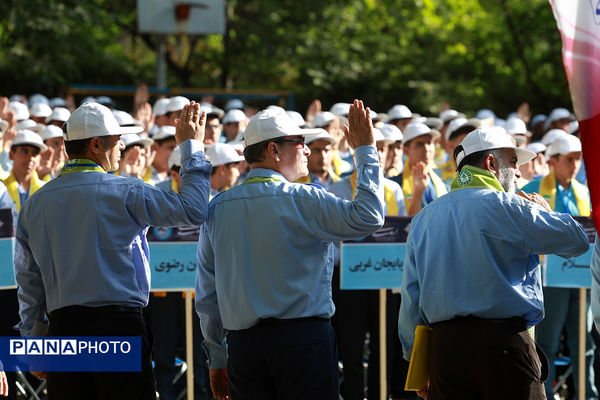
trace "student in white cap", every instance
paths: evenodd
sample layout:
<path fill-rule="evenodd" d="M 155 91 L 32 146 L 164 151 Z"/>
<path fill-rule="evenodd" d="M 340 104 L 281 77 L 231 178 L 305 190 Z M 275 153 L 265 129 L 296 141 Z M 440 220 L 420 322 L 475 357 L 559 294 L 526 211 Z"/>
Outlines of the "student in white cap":
<path fill-rule="evenodd" d="M 224 116 L 222 122 L 226 140 L 228 142 L 239 140 L 238 135 L 243 132 L 248 122 L 246 115 L 243 111 L 236 108 L 227 111 Z"/>
<path fill-rule="evenodd" d="M 341 200 L 320 187 L 292 182 L 308 173 L 307 157 L 310 152 L 303 139 L 320 131 L 299 128 L 286 114 L 265 110 L 252 117 L 244 133 L 244 156 L 252 167 L 245 182 L 222 193 L 211 201 L 208 221 L 200 229 L 196 286 L 196 309 L 199 314 L 209 360 L 211 384 L 215 398 L 247 398 L 326 399 L 337 400 L 339 396 L 337 347 L 329 319 L 334 313 L 331 291 L 333 241 L 362 237 L 376 231 L 383 223 L 382 207 L 377 196 L 380 174 L 369 115 L 357 100 L 350 110 L 348 141 L 355 148 L 358 167 L 357 194 L 353 201 Z"/>
<path fill-rule="evenodd" d="M 410 359 L 417 325 L 432 326 L 429 347 L 430 384 L 419 393 L 430 400 L 465 398 L 465 392 L 473 399 L 545 399 L 544 381 L 547 377 L 548 363 L 527 330 L 544 319 L 544 305 L 539 254 L 555 254 L 567 258 L 583 254 L 589 247 L 588 239 L 582 227 L 570 215 L 553 212 L 543 198 L 537 194 L 515 193 L 516 178 L 520 175 L 518 166 L 532 159 L 535 153 L 514 146 L 511 137 L 494 127 L 477 129 L 466 136 L 454 152 L 459 172 L 448 194 L 429 205 L 413 218 L 407 241 L 401 291 L 402 301 L 398 323 L 398 328 L 406 359 Z"/>
<path fill-rule="evenodd" d="M 556 211 L 576 216 L 590 216 L 591 208 L 589 191 L 587 187 L 577 181 L 575 177 L 580 166 L 582 157 L 582 149 L 580 140 L 576 137 L 571 135 L 564 135 L 556 139 L 546 150 L 546 157 L 549 164 L 550 172 L 547 176 L 532 181 L 521 190 L 528 193 L 536 192 L 543 196 L 549 203 L 551 208 Z M 544 319 L 536 328 L 536 340 L 548 358 L 550 366 L 550 371 L 546 386 L 546 391 L 549 399 L 553 398 L 552 385 L 555 375 L 554 362 L 558 355 L 561 333 L 566 330 L 567 342 L 570 349 L 578 349 L 579 327 L 578 319 L 579 311 L 579 289 L 544 287 L 543 289 L 546 312 Z M 586 335 L 586 375 L 585 398 L 596 398 L 598 393 L 594 383 L 594 353 L 595 345 L 591 333 L 591 324 L 588 324 Z M 574 365 L 578 365 L 579 355 L 578 351 L 571 351 L 571 358 Z M 576 391 L 583 389 L 577 387 L 579 368 L 574 368 Z M 589 296 L 586 311 L 590 320 Z"/>
<path fill-rule="evenodd" d="M 480 120 L 476 119 L 468 119 L 459 116 L 459 117 L 452 119 L 445 130 L 445 150 L 449 157 L 447 162 L 441 165 L 441 178 L 449 187 L 456 177 L 456 166 L 453 155 L 454 150 L 462 141 L 467 134 L 481 126 Z"/>
<path fill-rule="evenodd" d="M 179 194 L 158 189 L 138 179 L 115 176 L 106 172 L 117 170 L 123 145 L 120 135 L 130 132 L 129 128 L 120 127 L 109 109 L 97 103 L 83 103 L 70 117 L 65 135 L 69 160 L 58 177 L 36 192 L 21 210 L 16 235 L 15 275 L 19 288 L 20 318 L 19 328 L 23 336 L 31 335 L 34 324 L 49 320 L 48 336 L 141 336 L 141 372 L 117 373 L 39 372 L 34 374 L 46 377 L 49 399 L 109 398 L 114 399 L 157 399 L 151 359 L 152 336 L 141 309 L 147 305 L 150 286 L 149 254 L 146 233 L 150 226 L 201 225 L 206 218 L 209 189 L 210 164 L 205 160 L 203 151 L 204 119 L 195 103 L 184 107 L 176 129 L 176 139 L 182 151 L 182 186 Z"/>
<path fill-rule="evenodd" d="M 154 123 L 158 129 L 159 128 L 169 123 L 169 118 L 167 115 L 167 107 L 170 102 L 170 98 L 161 98 L 155 101 L 153 106 L 152 111 L 154 118 Z"/>
<path fill-rule="evenodd" d="M 215 196 L 221 192 L 234 186 L 240 175 L 239 164 L 245 158 L 237 152 L 233 146 L 225 143 L 218 143 L 211 146 L 207 147 L 206 156 L 213 166 L 211 174 L 211 197 Z"/>
<path fill-rule="evenodd" d="M 166 105 L 165 110 L 168 120 L 166 125 L 177 126 L 175 121 L 179 116 L 181 112 L 185 106 L 190 104 L 190 100 L 183 96 L 174 96 L 169 99 L 169 103 Z"/>
<path fill-rule="evenodd" d="M 47 147 L 47 151 L 42 153 L 40 165 L 37 172 L 39 177 L 46 182 L 57 177 L 68 157 L 66 151 L 63 134 L 63 130 L 57 126 L 53 125 L 49 125 L 44 128 L 40 134 L 41 137 Z M 43 172 L 41 169 L 42 164 L 46 164 Z"/>
<path fill-rule="evenodd" d="M 571 120 L 571 115 L 570 111 L 564 108 L 554 108 L 544 122 L 544 127 L 546 131 L 554 129 L 561 129 L 565 131 L 569 131 L 569 124 Z"/>
<path fill-rule="evenodd" d="M 224 115 L 220 109 L 211 105 L 210 109 L 207 106 L 207 115 L 206 132 L 205 136 L 204 143 L 207 146 L 225 141 L 225 137 L 222 137 L 223 126 L 221 123 L 220 118 Z"/>
<path fill-rule="evenodd" d="M 404 199 L 408 215 L 415 215 L 421 208 L 447 193 L 448 189 L 443 180 L 433 171 L 434 167 L 433 161 L 435 153 L 435 147 L 434 140 L 440 136 L 439 132 L 431 129 L 427 126 L 421 123 L 412 123 L 408 125 L 403 133 L 403 148 L 406 159 L 404 165 L 404 171 L 399 175 L 391 179 L 402 186 L 404 194 Z"/>
<path fill-rule="evenodd" d="M 150 151 L 150 147 L 153 143 L 153 140 L 149 138 L 145 138 L 136 133 L 129 133 L 121 136 L 121 141 L 123 142 L 124 148 L 121 152 L 121 159 L 119 167 L 118 175 L 143 179 L 144 173 L 146 169 L 146 152 Z"/>
<path fill-rule="evenodd" d="M 386 139 L 391 140 L 388 151 L 384 174 L 387 178 L 391 178 L 397 176 L 402 172 L 404 167 L 403 162 L 403 146 L 402 142 L 403 136 L 402 132 L 395 125 L 389 124 L 383 124 L 380 129 L 383 135 Z"/>
<path fill-rule="evenodd" d="M 69 110 L 65 108 L 61 107 L 56 107 L 52 112 L 48 118 L 46 118 L 45 123 L 47 125 L 55 125 L 62 129 L 66 121 L 67 121 L 71 114 Z"/>
<path fill-rule="evenodd" d="M 526 125 L 524 121 L 517 117 L 510 117 L 506 122 L 505 128 L 507 133 L 511 135 L 515 139 L 517 147 L 525 148 L 528 142 L 531 137 L 531 133 L 527 129 Z"/>
<path fill-rule="evenodd" d="M 529 162 L 520 166 L 519 168 L 522 174 L 522 177 L 528 181 L 544 177 L 549 173 L 549 169 L 548 164 L 545 157 L 545 153 L 547 149 L 545 145 L 539 142 L 528 143 L 525 149 L 536 153 L 536 157 Z"/>
<path fill-rule="evenodd" d="M 388 118 L 386 123 L 396 125 L 403 133 L 406 128 L 411 122 L 413 117 L 413 114 L 407 106 L 399 104 L 397 104 L 387 111 Z"/>
<path fill-rule="evenodd" d="M 354 171 L 353 156 L 352 150 L 348 145 L 343 134 L 341 127 L 341 117 L 328 111 L 318 112 L 312 119 L 311 124 L 312 128 L 321 128 L 327 131 L 335 141 L 333 148 L 333 156 L 332 163 L 334 172 L 337 176 L 346 177 Z"/>
<path fill-rule="evenodd" d="M 174 126 L 168 125 L 164 125 L 153 135 L 153 143 L 151 146 L 151 165 L 148 166 L 144 175 L 144 181 L 153 185 L 155 185 L 167 179 L 169 175 L 169 171 L 168 158 L 176 146 L 177 145 L 175 136 L 176 130 Z"/>
<path fill-rule="evenodd" d="M 17 123 L 22 121 L 25 120 L 29 119 L 29 111 L 26 105 L 20 102 L 12 101 L 8 104 L 8 109 L 13 111 L 14 113 L 15 120 Z"/>
<path fill-rule="evenodd" d="M 321 128 L 316 128 L 322 130 L 319 134 L 307 137 L 304 141 L 310 150 L 310 154 L 308 157 L 308 175 L 297 180 L 298 183 L 310 183 L 318 185 L 328 190 L 333 183 L 341 180 L 335 173 L 332 168 L 332 163 L 336 141 L 328 132 Z"/>
<path fill-rule="evenodd" d="M 44 144 L 40 135 L 28 130 L 23 130 L 18 132 L 12 143 L 9 156 L 13 162 L 13 166 L 9 176 L 3 180 L 13 201 L 18 213 L 27 199 L 41 188 L 46 183 L 38 177 L 36 170 L 39 165 L 41 153 L 47 150 L 47 146 Z"/>
<path fill-rule="evenodd" d="M 336 312 L 334 319 L 338 343 L 339 357 L 344 366 L 344 379 L 341 385 L 341 391 L 345 394 L 344 398 L 350 400 L 362 400 L 365 389 L 363 361 L 364 361 L 364 340 L 366 332 L 370 332 L 367 385 L 368 398 L 375 399 L 379 398 L 379 320 L 374 315 L 373 307 L 378 307 L 378 295 L 377 291 L 361 290 L 354 290 L 350 291 L 338 290 L 339 283 L 334 279 L 333 295 L 336 306 Z M 394 139 L 386 138 L 379 129 L 373 129 L 373 134 L 377 149 L 380 169 L 380 178 L 383 184 L 377 194 L 382 205 L 385 216 L 393 216 L 406 215 L 403 192 L 399 184 L 383 176 L 389 146 L 394 143 Z M 357 194 L 357 172 L 350 176 L 331 185 L 330 192 L 343 199 L 352 200 Z M 340 271 L 334 270 L 334 274 L 338 275 Z M 395 317 L 393 325 L 398 321 Z"/>
<path fill-rule="evenodd" d="M 37 123 L 41 123 L 41 124 L 45 123 L 46 118 L 52 114 L 52 110 L 48 104 L 42 103 L 36 103 L 31 106 L 29 111 L 31 119 Z"/>

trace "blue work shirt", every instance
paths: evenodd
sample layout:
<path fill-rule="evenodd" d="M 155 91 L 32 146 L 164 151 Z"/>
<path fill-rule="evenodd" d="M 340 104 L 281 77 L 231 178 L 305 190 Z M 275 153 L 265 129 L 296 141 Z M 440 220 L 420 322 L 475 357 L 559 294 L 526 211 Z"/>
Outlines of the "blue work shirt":
<path fill-rule="evenodd" d="M 308 317 L 330 318 L 335 310 L 331 293 L 331 281 L 333 269 L 333 242 L 364 237 L 378 230 L 383 224 L 383 209 L 377 195 L 380 183 L 378 155 L 375 146 L 361 146 L 355 150 L 358 165 L 357 194 L 353 201 L 339 199 L 318 185 L 291 183 L 279 172 L 266 169 L 251 169 L 247 179 L 257 177 L 268 178 L 266 182 L 245 183 L 222 192 L 211 201 L 207 221 L 201 228 L 198 245 L 196 287 L 196 306 L 205 339 L 204 346 L 208 354 L 211 368 L 226 368 L 225 330 L 240 330 L 249 328 L 266 318 L 286 319 Z"/>
<path fill-rule="evenodd" d="M 427 206 L 413 218 L 408 236 L 401 290 L 402 300 L 398 324 L 399 334 L 404 350 L 404 357 L 409 360 L 416 326 L 449 320 L 459 316 L 473 315 L 484 318 L 507 318 L 515 316 L 524 317 L 529 328 L 539 322 L 544 314 L 539 254 L 555 254 L 567 258 L 583 254 L 590 246 L 583 228 L 568 214 L 547 211 L 540 206 L 517 195 L 488 189 L 465 188 L 450 192 Z"/>
<path fill-rule="evenodd" d="M 147 306 L 150 284 L 149 252 L 145 234 L 149 226 L 201 225 L 207 216 L 211 166 L 204 156 L 202 143 L 195 140 L 188 140 L 180 144 L 182 159 L 182 186 L 179 194 L 162 190 L 137 179 L 117 176 L 98 171 L 72 172 L 55 178 L 32 195 L 21 210 L 17 226 L 15 254 L 15 269 L 20 307 L 21 322 L 19 327 L 23 336 L 29 335 L 35 320 L 44 321 L 46 313 L 65 307 L 75 305 L 95 307 L 110 305 Z"/>

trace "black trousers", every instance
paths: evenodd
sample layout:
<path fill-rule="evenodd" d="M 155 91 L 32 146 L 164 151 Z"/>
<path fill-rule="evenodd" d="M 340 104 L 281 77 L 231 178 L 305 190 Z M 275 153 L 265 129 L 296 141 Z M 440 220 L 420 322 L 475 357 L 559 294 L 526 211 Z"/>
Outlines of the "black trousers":
<path fill-rule="evenodd" d="M 339 396 L 336 342 L 333 330 L 328 320 L 320 318 L 300 318 L 298 319 L 265 319 L 250 329 L 227 332 L 228 356 L 228 369 L 230 394 L 233 400 L 277 400 L 281 399 L 292 400 L 338 400 Z"/>
<path fill-rule="evenodd" d="M 461 317 L 433 324 L 430 348 L 430 377 L 429 400 L 494 400 L 498 399 L 529 400 L 545 400 L 546 396 L 543 383 L 548 373 L 548 364 L 545 356 L 528 333 L 523 318 L 513 318 L 502 320 L 490 320 L 473 317 Z"/>
<path fill-rule="evenodd" d="M 134 311 L 99 311 L 95 308 L 75 306 L 61 309 L 51 313 L 48 336 L 141 336 L 142 346 L 142 372 L 48 372 L 47 387 L 49 400 L 109 399 L 130 400 L 134 399 L 145 400 L 156 400 L 156 389 L 152 366 L 151 354 L 153 343 L 152 333 L 142 314 L 141 309 Z"/>

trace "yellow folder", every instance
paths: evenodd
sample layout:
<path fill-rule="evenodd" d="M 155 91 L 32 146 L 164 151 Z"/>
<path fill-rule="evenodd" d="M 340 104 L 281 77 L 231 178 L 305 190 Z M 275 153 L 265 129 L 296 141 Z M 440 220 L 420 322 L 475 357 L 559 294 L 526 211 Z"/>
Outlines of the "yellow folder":
<path fill-rule="evenodd" d="M 429 369 L 430 336 L 432 328 L 422 325 L 418 325 L 415 330 L 415 338 L 412 350 L 408 373 L 405 386 L 405 390 L 410 391 L 417 391 L 423 388 L 428 384 L 430 375 Z"/>

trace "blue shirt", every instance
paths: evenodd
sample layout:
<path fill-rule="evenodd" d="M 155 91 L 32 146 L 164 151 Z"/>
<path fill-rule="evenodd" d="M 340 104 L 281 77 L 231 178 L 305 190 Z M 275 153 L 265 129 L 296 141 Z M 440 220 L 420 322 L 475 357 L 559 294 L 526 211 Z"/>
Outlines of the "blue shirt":
<path fill-rule="evenodd" d="M 547 211 L 540 206 L 514 194 L 485 189 L 466 188 L 453 191 L 427 206 L 413 218 L 407 241 L 401 293 L 402 301 L 398 324 L 400 339 L 403 345 L 405 358 L 409 360 L 416 326 L 449 320 L 457 316 L 473 315 L 484 318 L 506 318 L 517 316 L 524 317 L 529 328 L 539 322 L 544 314 L 539 254 L 555 254 L 567 258 L 582 254 L 589 249 L 589 242 L 582 227 L 568 214 Z"/>
<path fill-rule="evenodd" d="M 45 185 L 30 197 L 21 210 L 17 227 L 15 254 L 15 269 L 20 307 L 21 322 L 19 326 L 22 335 L 29 335 L 35 320 L 45 321 L 45 313 L 71 305 L 79 305 L 95 307 L 108 305 L 147 306 L 150 283 L 149 253 L 145 235 L 149 226 L 200 225 L 206 219 L 211 166 L 205 159 L 201 142 L 189 139 L 180 145 L 182 157 L 182 186 L 179 194 L 156 188 L 136 178 L 127 178 L 96 171 L 74 172 L 60 176 Z"/>
<path fill-rule="evenodd" d="M 600 329 L 600 242 L 597 233 L 591 262 L 591 273 L 592 277 L 591 292 L 590 299 L 591 297 L 591 309 L 596 327 L 598 329 Z"/>
<path fill-rule="evenodd" d="M 580 215 L 572 185 L 567 189 L 566 189 L 556 181 L 556 191 L 554 211 L 568 213 L 575 216 L 579 216 Z M 520 190 L 522 190 L 527 193 L 539 193 L 542 177 L 531 181 Z M 589 190 L 586 196 L 589 202 Z"/>
<path fill-rule="evenodd" d="M 374 146 L 360 146 L 356 151 L 358 165 L 357 194 L 354 201 L 341 200 L 317 185 L 290 183 L 278 172 L 266 169 L 252 169 L 246 178 L 261 177 L 272 179 L 267 182 L 245 183 L 222 192 L 211 201 L 207 221 L 201 228 L 198 245 L 196 287 L 196 306 L 205 339 L 204 346 L 208 354 L 211 368 L 226 368 L 225 337 L 224 330 L 238 330 L 250 328 L 265 318 L 331 317 L 335 310 L 331 295 L 331 281 L 333 269 L 333 242 L 366 236 L 378 230 L 383 225 L 383 210 L 377 195 L 380 183 L 378 155 Z"/>
<path fill-rule="evenodd" d="M 13 217 L 13 224 L 15 227 L 18 217 L 18 213 L 16 209 L 16 206 L 3 182 L 0 181 L 0 209 L 11 209 Z"/>

